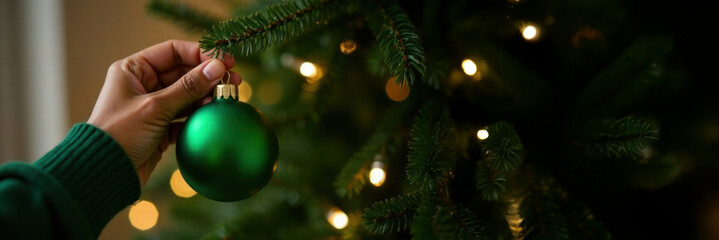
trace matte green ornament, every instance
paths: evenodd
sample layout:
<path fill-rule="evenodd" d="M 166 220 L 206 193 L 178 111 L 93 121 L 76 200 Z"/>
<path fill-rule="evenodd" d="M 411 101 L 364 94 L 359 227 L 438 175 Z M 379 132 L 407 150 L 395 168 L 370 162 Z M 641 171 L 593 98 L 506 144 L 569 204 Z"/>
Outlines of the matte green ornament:
<path fill-rule="evenodd" d="M 180 132 L 177 140 L 176 151 L 177 160 L 181 174 L 188 184 L 198 193 L 210 199 L 223 202 L 238 201 L 249 197 L 258 192 L 263 186 L 267 184 L 274 172 L 278 157 L 278 142 L 276 134 L 260 112 L 250 105 L 239 101 L 237 97 L 237 86 L 230 84 L 221 84 L 216 87 L 214 101 L 200 108 L 189 116 L 184 127 Z"/>

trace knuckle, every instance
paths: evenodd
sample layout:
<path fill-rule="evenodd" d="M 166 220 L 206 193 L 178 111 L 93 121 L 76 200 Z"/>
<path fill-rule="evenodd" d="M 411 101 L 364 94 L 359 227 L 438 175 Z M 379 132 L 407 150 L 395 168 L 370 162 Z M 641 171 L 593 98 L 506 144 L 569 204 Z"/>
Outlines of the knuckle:
<path fill-rule="evenodd" d="M 117 61 L 112 64 L 110 68 L 115 68 L 124 72 L 129 73 L 135 76 L 140 79 L 142 79 L 143 75 L 143 73 L 141 63 L 135 56 L 131 56 Z"/>
<path fill-rule="evenodd" d="M 180 80 L 180 84 L 184 90 L 190 98 L 198 98 L 201 94 L 202 96 L 202 92 L 200 88 L 200 79 L 196 76 L 192 74 L 185 74 Z"/>
<path fill-rule="evenodd" d="M 141 108 L 149 112 L 157 112 L 161 110 L 163 105 L 161 103 L 160 98 L 159 98 L 155 96 L 149 96 L 143 100 L 141 104 Z"/>
<path fill-rule="evenodd" d="M 120 70 L 122 65 L 122 62 L 125 60 L 123 59 L 119 60 L 114 61 L 111 65 L 110 64 L 109 70 Z"/>
<path fill-rule="evenodd" d="M 166 121 L 170 121 L 174 115 L 171 106 L 169 106 L 165 100 L 163 103 L 163 98 L 158 95 L 150 95 L 144 98 L 140 104 L 141 112 L 147 116 L 153 116 L 149 118 L 162 121 L 160 122 Z"/>

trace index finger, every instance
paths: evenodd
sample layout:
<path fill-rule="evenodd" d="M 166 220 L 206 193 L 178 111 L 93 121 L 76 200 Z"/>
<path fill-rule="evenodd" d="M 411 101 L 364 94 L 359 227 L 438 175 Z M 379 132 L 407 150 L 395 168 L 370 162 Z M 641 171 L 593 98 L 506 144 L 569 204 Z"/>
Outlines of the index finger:
<path fill-rule="evenodd" d="M 146 60 L 156 73 L 160 73 L 172 69 L 176 66 L 183 65 L 195 66 L 211 58 L 211 57 L 201 53 L 201 50 L 198 43 L 194 42 L 179 40 L 170 40 L 154 45 L 136 53 L 137 56 Z M 225 56 L 224 61 L 225 66 L 228 70 L 234 66 L 234 59 L 228 56 Z"/>

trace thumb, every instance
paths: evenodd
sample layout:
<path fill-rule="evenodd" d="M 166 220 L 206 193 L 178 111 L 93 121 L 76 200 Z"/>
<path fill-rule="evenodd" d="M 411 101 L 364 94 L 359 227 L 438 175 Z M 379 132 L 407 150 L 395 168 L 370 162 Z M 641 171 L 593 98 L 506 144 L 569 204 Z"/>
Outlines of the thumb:
<path fill-rule="evenodd" d="M 211 89 L 215 86 L 218 80 L 226 70 L 226 69 L 222 61 L 215 59 L 211 59 L 199 65 L 187 73 L 169 87 L 158 91 L 158 98 L 161 103 L 169 108 L 174 116 L 187 106 L 201 99 L 209 93 Z"/>

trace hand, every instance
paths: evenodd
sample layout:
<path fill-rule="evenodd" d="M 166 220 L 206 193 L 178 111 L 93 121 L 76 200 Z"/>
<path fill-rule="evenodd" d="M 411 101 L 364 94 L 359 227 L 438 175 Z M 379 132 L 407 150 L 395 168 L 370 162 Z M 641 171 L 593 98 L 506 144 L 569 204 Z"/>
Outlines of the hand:
<path fill-rule="evenodd" d="M 126 152 L 136 169 L 142 186 L 144 185 L 169 144 L 175 143 L 180 128 L 184 123 L 171 122 L 172 120 L 186 116 L 196 108 L 211 101 L 211 91 L 224 75 L 226 70 L 234 66 L 234 59 L 226 57 L 224 62 L 202 54 L 198 44 L 194 42 L 171 40 L 153 46 L 113 63 L 108 70 L 104 85 L 90 117 L 87 122 L 99 128 L 111 136 Z M 230 83 L 239 84 L 241 80 L 238 74 L 230 73 Z"/>

